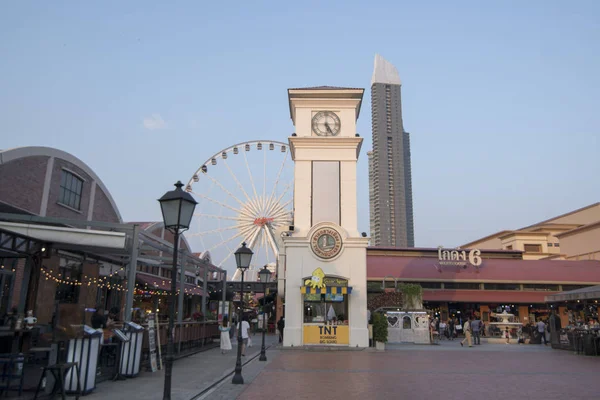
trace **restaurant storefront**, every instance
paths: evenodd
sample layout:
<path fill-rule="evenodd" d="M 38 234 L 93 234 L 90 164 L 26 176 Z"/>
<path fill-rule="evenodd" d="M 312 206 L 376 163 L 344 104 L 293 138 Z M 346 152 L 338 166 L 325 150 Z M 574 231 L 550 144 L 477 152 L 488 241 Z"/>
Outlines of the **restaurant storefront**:
<path fill-rule="evenodd" d="M 522 260 L 522 252 L 499 250 L 462 250 L 448 251 L 445 258 L 442 249 L 398 249 L 368 248 L 367 253 L 368 286 L 370 295 L 386 290 L 391 290 L 401 282 L 418 283 L 423 287 L 423 305 L 435 317 L 443 321 L 453 318 L 463 321 L 470 315 L 477 315 L 485 323 L 494 322 L 493 314 L 506 310 L 515 315 L 515 320 L 525 325 L 533 323 L 540 319 L 547 320 L 554 310 L 559 315 L 563 326 L 569 322 L 569 311 L 566 303 L 546 304 L 546 297 L 564 290 L 586 287 L 600 283 L 600 261 Z M 467 256 L 463 257 L 461 253 L 469 254 L 477 251 L 481 259 L 478 265 L 474 265 Z"/>
<path fill-rule="evenodd" d="M 321 284 L 310 285 L 315 282 L 312 277 L 308 277 L 304 280 L 307 285 L 301 287 L 301 292 L 304 298 L 303 327 L 303 341 L 305 345 L 349 345 L 348 309 L 349 297 L 353 288 L 348 286 L 348 280 L 340 277 L 324 276 Z"/>

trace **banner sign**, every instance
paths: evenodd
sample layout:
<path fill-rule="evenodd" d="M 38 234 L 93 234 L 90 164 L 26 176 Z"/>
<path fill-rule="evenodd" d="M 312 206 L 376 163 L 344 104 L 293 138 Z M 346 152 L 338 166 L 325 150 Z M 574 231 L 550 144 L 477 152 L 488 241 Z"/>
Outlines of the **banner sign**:
<path fill-rule="evenodd" d="M 148 320 L 148 334 L 149 342 L 150 364 L 152 372 L 157 372 L 157 353 L 156 355 L 157 349 L 156 336 L 155 323 L 154 319 L 151 314 Z"/>
<path fill-rule="evenodd" d="M 303 328 L 304 345 L 318 344 L 323 345 L 349 345 L 349 327 L 346 325 L 305 325 Z"/>

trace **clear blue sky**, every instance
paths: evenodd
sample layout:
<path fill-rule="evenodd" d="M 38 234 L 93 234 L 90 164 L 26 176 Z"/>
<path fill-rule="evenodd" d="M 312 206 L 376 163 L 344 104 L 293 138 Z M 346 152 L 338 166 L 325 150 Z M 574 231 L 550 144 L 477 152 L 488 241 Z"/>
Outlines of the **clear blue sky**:
<path fill-rule="evenodd" d="M 371 146 L 369 86 L 375 52 L 381 54 L 398 68 L 403 84 L 404 127 L 411 133 L 416 237 L 417 246 L 457 245 L 501 229 L 518 228 L 600 200 L 598 141 L 600 122 L 600 1 L 532 1 L 491 2 L 471 1 L 310 2 L 104 1 L 25 1 L 1 2 L 0 11 L 0 148 L 35 145 L 56 147 L 76 155 L 94 169 L 109 188 L 126 220 L 160 220 L 157 199 L 178 179 L 186 181 L 206 158 L 228 145 L 251 139 L 285 140 L 293 130 L 287 106 L 287 88 L 314 85 L 366 87 L 365 102 L 358 127 L 365 140 L 359 166 L 360 230 L 368 231 L 368 186 L 366 152 Z"/>

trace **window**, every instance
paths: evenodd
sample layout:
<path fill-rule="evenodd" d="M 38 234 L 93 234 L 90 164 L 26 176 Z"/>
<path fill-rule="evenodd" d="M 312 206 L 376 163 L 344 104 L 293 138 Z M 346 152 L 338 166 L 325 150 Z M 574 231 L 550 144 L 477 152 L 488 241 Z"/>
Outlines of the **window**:
<path fill-rule="evenodd" d="M 536 253 L 541 253 L 542 251 L 542 246 L 539 244 L 524 244 L 524 250 L 525 252 Z"/>
<path fill-rule="evenodd" d="M 57 276 L 60 280 L 68 282 L 58 284 L 56 291 L 55 298 L 59 303 L 76 304 L 78 303 L 80 290 L 80 286 L 70 282 L 81 282 L 81 263 L 77 261 L 74 261 L 61 258 L 59 270 Z"/>
<path fill-rule="evenodd" d="M 513 246 L 512 245 L 508 245 L 506 248 L 506 250 L 512 250 L 513 248 Z"/>
<path fill-rule="evenodd" d="M 558 285 L 540 284 L 523 284 L 523 290 L 534 291 L 559 291 L 559 287 Z"/>
<path fill-rule="evenodd" d="M 455 289 L 474 290 L 479 290 L 480 288 L 480 284 L 478 283 L 462 282 L 445 282 L 444 284 L 444 288 L 447 289 Z"/>
<path fill-rule="evenodd" d="M 548 247 L 553 247 L 553 244 L 551 243 L 547 243 Z"/>
<path fill-rule="evenodd" d="M 568 291 L 580 289 L 591 286 L 589 285 L 564 285 L 563 283 L 562 287 L 562 291 Z"/>
<path fill-rule="evenodd" d="M 304 323 L 325 323 L 334 319 L 334 318 L 339 321 L 346 321 L 348 314 L 348 295 L 338 294 L 304 294 Z"/>
<path fill-rule="evenodd" d="M 484 290 L 520 290 L 520 285 L 518 284 L 502 283 L 484 283 Z"/>
<path fill-rule="evenodd" d="M 62 204 L 77 210 L 80 210 L 81 204 L 81 197 L 83 182 L 83 180 L 72 173 L 66 170 L 62 170 L 61 184 L 60 188 L 59 201 Z"/>
<path fill-rule="evenodd" d="M 559 247 L 559 243 L 554 243 L 554 247 Z"/>

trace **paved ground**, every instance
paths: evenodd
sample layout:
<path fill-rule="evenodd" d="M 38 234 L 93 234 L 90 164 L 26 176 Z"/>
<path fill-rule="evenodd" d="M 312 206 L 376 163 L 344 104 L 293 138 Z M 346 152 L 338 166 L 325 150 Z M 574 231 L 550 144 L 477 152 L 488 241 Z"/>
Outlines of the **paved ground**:
<path fill-rule="evenodd" d="M 237 351 L 237 343 L 233 342 L 233 350 L 224 355 L 221 354 L 220 349 L 212 349 L 184 358 L 175 361 L 173 369 L 172 388 L 172 400 L 192 400 L 200 393 L 234 370 Z M 92 393 L 85 397 L 91 400 L 130 400 L 135 399 L 154 400 L 163 399 L 164 377 L 163 371 L 153 372 L 142 372 L 137 378 L 114 382 L 110 381 L 100 383 Z M 268 363 L 258 361 L 258 357 L 251 361 L 253 357 L 260 353 L 261 345 L 261 335 L 252 336 L 253 346 L 247 350 L 246 355 L 242 361 L 249 363 L 243 367 L 243 377 L 248 385 Z M 231 376 L 229 376 L 219 388 L 219 392 L 210 394 L 203 398 L 216 399 L 234 399 L 245 389 L 245 385 L 231 385 Z M 10 397 L 15 400 L 31 400 L 34 394 L 29 392 L 18 398 L 12 393 Z M 278 337 L 271 335 L 266 338 L 267 346 L 278 342 Z M 277 351 L 270 347 L 267 351 L 267 358 L 276 357 Z"/>
<path fill-rule="evenodd" d="M 471 348 L 460 346 L 458 342 L 443 342 L 437 346 L 398 345 L 389 347 L 386 352 L 364 351 L 350 351 L 310 352 L 281 350 L 277 358 L 273 360 L 243 392 L 238 398 L 244 400 L 271 398 L 298 399 L 422 399 L 501 400 L 513 399 L 542 400 L 567 399 L 572 400 L 600 398 L 597 381 L 600 370 L 600 357 L 585 357 L 539 345 L 525 345 L 485 344 Z"/>

